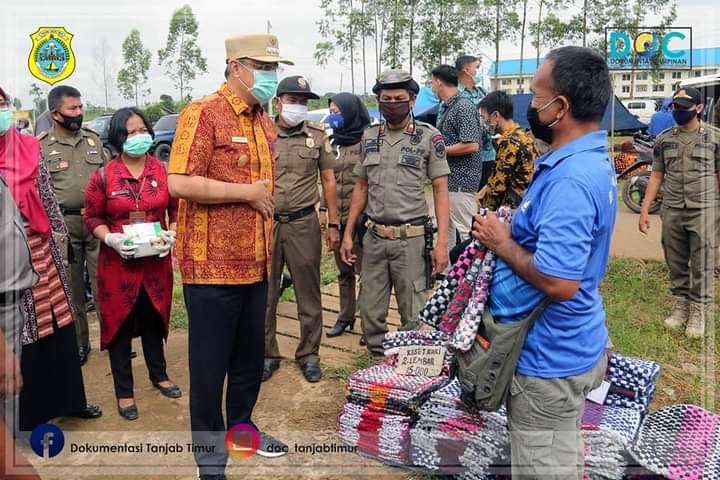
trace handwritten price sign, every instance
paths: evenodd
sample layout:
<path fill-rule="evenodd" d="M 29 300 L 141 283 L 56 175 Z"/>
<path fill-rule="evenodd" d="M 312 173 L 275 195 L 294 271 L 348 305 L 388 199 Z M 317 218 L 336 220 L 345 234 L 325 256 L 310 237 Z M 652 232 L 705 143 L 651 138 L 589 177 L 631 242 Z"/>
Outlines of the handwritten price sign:
<path fill-rule="evenodd" d="M 396 374 L 420 376 L 439 376 L 442 370 L 446 349 L 442 346 L 412 346 L 410 347 L 400 347 L 396 369 Z"/>

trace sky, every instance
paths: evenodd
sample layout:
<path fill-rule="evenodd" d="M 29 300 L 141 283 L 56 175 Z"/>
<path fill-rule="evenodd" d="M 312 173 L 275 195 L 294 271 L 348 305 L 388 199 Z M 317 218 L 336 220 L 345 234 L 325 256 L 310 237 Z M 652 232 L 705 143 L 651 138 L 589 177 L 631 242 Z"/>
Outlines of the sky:
<path fill-rule="evenodd" d="M 94 53 L 104 39 L 110 46 L 110 61 L 114 73 L 122 67 L 122 42 L 133 27 L 139 29 L 144 44 L 153 54 L 148 85 L 152 90 L 146 101 L 157 101 L 162 93 L 177 99 L 180 95 L 157 62 L 157 51 L 165 46 L 170 19 L 174 10 L 186 3 L 190 5 L 199 22 L 198 43 L 208 63 L 208 73 L 202 74 L 191 84 L 193 98 L 215 91 L 222 81 L 225 62 L 224 38 L 247 33 L 265 32 L 269 20 L 273 34 L 278 36 L 281 55 L 294 61 L 296 65 L 285 67 L 279 76 L 304 75 L 317 93 L 350 91 L 350 69 L 333 59 L 326 67 L 318 67 L 313 60 L 314 45 L 322 39 L 316 23 L 321 17 L 320 0 L 237 0 L 232 2 L 215 0 L 125 0 L 121 1 L 75 0 L 0 0 L 4 4 L 0 30 L 3 58 L 0 62 L 0 84 L 12 95 L 20 98 L 25 109 L 32 105 L 29 89 L 32 82 L 40 83 L 46 92 L 52 87 L 33 78 L 26 65 L 32 43 L 29 35 L 42 26 L 62 26 L 74 35 L 72 46 L 78 62 L 75 73 L 61 84 L 73 85 L 81 91 L 85 100 L 99 105 L 104 104 L 103 86 Z M 678 15 L 675 26 L 693 26 L 693 47 L 720 47 L 720 10 L 717 0 L 678 0 Z M 520 50 L 519 41 L 501 44 L 501 59 L 519 58 Z M 127 105 L 131 102 L 121 98 L 113 82 L 110 104 L 113 108 Z M 494 48 L 488 46 L 475 53 L 484 57 L 483 63 L 487 68 L 494 57 Z M 372 57 L 368 62 L 368 91 L 372 87 L 375 72 Z M 362 93 L 361 64 L 356 64 L 356 93 Z M 532 20 L 537 14 L 537 1 L 530 0 L 529 16 Z M 527 38 L 525 50 L 526 58 L 536 55 Z M 580 13 L 577 6 L 566 14 Z"/>

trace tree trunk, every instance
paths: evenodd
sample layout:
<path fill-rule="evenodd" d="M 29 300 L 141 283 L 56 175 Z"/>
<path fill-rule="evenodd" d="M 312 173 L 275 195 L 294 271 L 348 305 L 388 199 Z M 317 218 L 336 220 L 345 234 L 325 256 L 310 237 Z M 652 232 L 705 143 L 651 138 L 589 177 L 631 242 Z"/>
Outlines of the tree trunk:
<path fill-rule="evenodd" d="M 496 0 L 496 21 L 495 44 L 496 55 L 495 58 L 495 74 L 496 90 L 499 83 L 499 67 L 500 45 L 500 24 L 501 0 Z"/>
<path fill-rule="evenodd" d="M 520 58 L 520 80 L 522 83 L 522 93 L 524 93 L 523 65 L 524 63 L 524 38 L 526 26 L 527 12 L 527 8 L 528 0 L 523 0 L 523 11 L 522 24 L 521 35 Z"/>
<path fill-rule="evenodd" d="M 378 19 L 377 6 L 375 6 L 373 11 L 375 30 L 374 40 L 375 46 L 375 51 L 376 77 L 379 77 L 380 73 L 380 66 L 379 41 L 379 36 L 380 34 L 378 28 Z"/>
<path fill-rule="evenodd" d="M 366 48 L 365 11 L 365 4 L 366 0 L 361 0 L 361 13 L 362 23 L 363 27 L 361 31 L 362 39 L 362 51 L 363 73 L 363 94 L 367 94 L 367 78 L 366 55 Z"/>
<path fill-rule="evenodd" d="M 411 11 L 410 22 L 409 52 L 409 72 L 412 77 L 413 74 L 413 56 L 414 34 L 415 8 L 415 0 L 410 0 Z"/>
<path fill-rule="evenodd" d="M 536 69 L 539 68 L 540 51 L 541 45 L 541 34 L 542 12 L 544 0 L 540 0 L 539 4 L 539 8 L 537 25 L 536 48 Z"/>
<path fill-rule="evenodd" d="M 587 30 L 587 14 L 588 0 L 584 0 L 583 17 L 583 32 L 582 36 L 583 40 L 583 47 L 587 46 L 586 38 Z"/>
<path fill-rule="evenodd" d="M 349 39 L 350 43 L 349 47 L 350 55 L 351 84 L 351 90 L 354 95 L 355 93 L 355 88 L 354 65 L 354 41 L 352 19 L 352 13 L 353 7 L 352 0 L 350 0 L 349 5 L 348 19 L 349 33 Z"/>

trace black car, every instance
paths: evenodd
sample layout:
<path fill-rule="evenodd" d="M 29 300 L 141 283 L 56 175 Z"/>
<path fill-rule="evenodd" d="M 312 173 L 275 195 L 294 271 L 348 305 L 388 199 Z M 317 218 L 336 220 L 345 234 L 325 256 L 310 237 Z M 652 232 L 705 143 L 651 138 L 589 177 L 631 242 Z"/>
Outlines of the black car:
<path fill-rule="evenodd" d="M 102 115 L 90 121 L 85 126 L 97 133 L 102 142 L 105 155 L 108 160 L 113 158 L 118 154 L 108 141 L 110 121 L 113 115 Z"/>
<path fill-rule="evenodd" d="M 153 155 L 166 165 L 169 160 L 172 142 L 174 138 L 178 117 L 177 113 L 166 115 L 157 120 L 153 127 L 155 135 L 153 149 Z"/>

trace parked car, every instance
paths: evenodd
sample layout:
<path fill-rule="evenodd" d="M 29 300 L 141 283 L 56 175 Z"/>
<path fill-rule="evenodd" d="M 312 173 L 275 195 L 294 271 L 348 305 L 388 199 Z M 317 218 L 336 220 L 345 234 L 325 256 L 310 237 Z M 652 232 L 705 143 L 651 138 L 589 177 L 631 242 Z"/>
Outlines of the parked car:
<path fill-rule="evenodd" d="M 656 111 L 656 101 L 653 99 L 630 99 L 622 101 L 624 104 L 631 114 L 632 114 L 640 121 L 646 124 L 648 124 L 652 116 Z"/>
<path fill-rule="evenodd" d="M 153 155 L 166 165 L 169 160 L 172 143 L 174 138 L 177 122 L 178 114 L 170 114 L 164 116 L 157 120 L 153 127 L 155 135 L 154 142 L 152 149 Z"/>
<path fill-rule="evenodd" d="M 102 142 L 105 155 L 108 160 L 113 158 L 118 154 L 108 141 L 110 121 L 112 115 L 102 115 L 84 124 L 90 129 L 97 133 Z"/>

